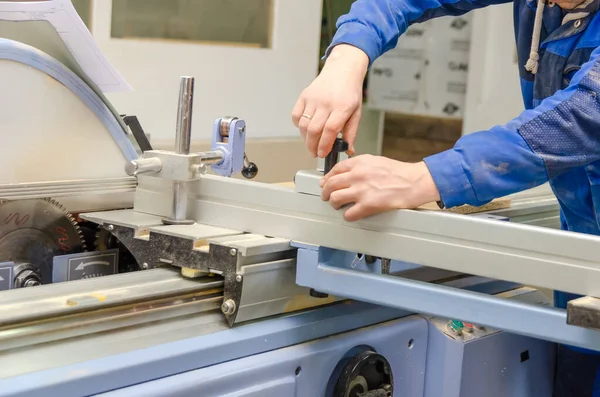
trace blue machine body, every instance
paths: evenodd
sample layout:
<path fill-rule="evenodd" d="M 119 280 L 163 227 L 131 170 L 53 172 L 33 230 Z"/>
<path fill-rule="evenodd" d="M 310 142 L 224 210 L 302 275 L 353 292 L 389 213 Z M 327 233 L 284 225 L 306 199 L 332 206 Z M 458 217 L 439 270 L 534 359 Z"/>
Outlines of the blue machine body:
<path fill-rule="evenodd" d="M 368 349 L 384 356 L 392 367 L 395 397 L 524 397 L 529 396 L 552 397 L 555 345 L 547 341 L 491 329 L 467 340 L 454 336 L 445 325 L 450 320 L 411 314 L 400 309 L 360 302 L 343 302 L 338 304 L 244 324 L 204 335 L 60 367 L 0 380 L 0 397 L 81 397 L 85 396 L 204 397 L 230 396 L 245 397 L 334 397 L 333 389 L 340 375 L 340 362 L 358 351 Z M 348 263 L 347 259 L 353 254 L 298 244 L 298 278 L 305 271 L 314 271 L 325 262 Z M 492 294 L 515 287 L 502 282 L 478 284 L 477 291 Z M 380 262 L 369 265 L 360 260 L 351 264 L 362 273 L 380 269 Z M 393 262 L 392 271 L 412 269 L 414 265 Z M 448 306 L 454 302 L 437 301 L 439 305 Z M 379 296 L 382 292 L 371 289 L 372 294 Z"/>
<path fill-rule="evenodd" d="M 228 396 L 251 397 L 295 397 L 332 396 L 331 389 L 337 379 L 336 366 L 347 354 L 358 348 L 369 348 L 386 357 L 393 369 L 395 397 L 463 397 L 484 395 L 488 397 L 526 397 L 534 388 L 538 397 L 551 397 L 554 354 L 554 345 L 548 342 L 498 331 L 469 342 L 455 340 L 427 318 L 363 303 L 352 303 L 333 306 L 287 317 L 263 321 L 216 333 L 64 367 L 0 381 L 0 396 L 82 396 L 207 397 Z"/>

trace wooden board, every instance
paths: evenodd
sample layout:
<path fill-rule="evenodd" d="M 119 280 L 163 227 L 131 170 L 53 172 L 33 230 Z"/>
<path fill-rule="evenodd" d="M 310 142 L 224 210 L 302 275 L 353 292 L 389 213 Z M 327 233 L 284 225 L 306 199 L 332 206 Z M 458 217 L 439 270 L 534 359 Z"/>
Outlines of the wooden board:
<path fill-rule="evenodd" d="M 421 206 L 417 208 L 418 210 L 441 211 L 446 211 L 454 213 L 465 214 L 470 214 L 484 212 L 494 210 L 505 209 L 510 208 L 511 204 L 511 200 L 508 198 L 501 198 L 492 201 L 485 205 L 478 207 L 467 205 L 460 206 L 448 209 L 440 209 L 437 203 L 428 203 Z M 276 183 L 276 185 L 286 187 L 293 189 L 295 186 L 294 182 L 284 182 L 282 183 Z"/>

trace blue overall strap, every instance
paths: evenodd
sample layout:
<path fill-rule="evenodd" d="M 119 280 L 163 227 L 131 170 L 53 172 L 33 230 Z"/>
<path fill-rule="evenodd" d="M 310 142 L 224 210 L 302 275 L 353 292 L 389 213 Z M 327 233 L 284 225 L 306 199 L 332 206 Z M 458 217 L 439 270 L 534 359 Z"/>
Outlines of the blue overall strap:
<path fill-rule="evenodd" d="M 374 0 L 357 0 L 352 5 L 349 13 L 340 17 L 337 23 L 337 31 L 330 46 L 327 50 L 325 56 L 329 55 L 332 48 L 339 44 L 349 44 L 359 48 L 367 54 L 371 63 L 384 53 L 396 46 L 399 36 L 403 34 L 410 25 L 443 16 L 459 16 L 469 11 L 490 5 L 508 3 L 512 0 Z"/>

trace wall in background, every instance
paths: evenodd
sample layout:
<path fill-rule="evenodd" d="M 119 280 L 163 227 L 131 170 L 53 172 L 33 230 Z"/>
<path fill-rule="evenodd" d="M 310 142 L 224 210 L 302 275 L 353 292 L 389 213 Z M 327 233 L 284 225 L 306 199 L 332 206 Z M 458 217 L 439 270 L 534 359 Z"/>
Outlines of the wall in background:
<path fill-rule="evenodd" d="M 463 134 L 484 130 L 499 124 L 504 124 L 520 114 L 523 110 L 524 106 L 520 88 L 513 23 L 513 4 L 508 4 L 490 7 L 476 11 L 474 15 L 470 67 L 467 86 L 466 113 L 464 119 Z"/>
<path fill-rule="evenodd" d="M 383 155 L 405 161 L 418 161 L 425 157 L 451 148 L 461 135 L 488 129 L 498 124 L 504 124 L 520 114 L 523 109 L 516 58 L 513 25 L 513 4 L 506 4 L 473 11 L 470 51 L 464 117 L 459 120 L 448 120 L 430 117 L 417 117 L 399 113 L 386 112 L 383 145 Z"/>
<path fill-rule="evenodd" d="M 120 112 L 137 115 L 154 141 L 171 141 L 174 135 L 180 75 L 196 76 L 196 93 L 194 105 L 193 140 L 209 140 L 213 121 L 217 117 L 232 115 L 244 118 L 248 124 L 248 133 L 250 138 L 298 138 L 298 132 L 291 122 L 291 110 L 299 94 L 318 72 L 322 0 L 304 0 L 300 2 L 284 0 L 252 0 L 245 5 L 255 7 L 250 11 L 244 7 L 215 8 L 213 0 L 168 2 L 172 12 L 165 16 L 164 1 L 143 1 L 143 8 L 137 0 L 121 1 L 91 1 L 91 17 L 85 1 L 75 0 L 74 3 L 87 22 L 102 51 L 133 87 L 135 92 L 110 94 L 109 98 Z M 215 36 L 219 31 L 218 27 L 227 26 L 228 20 L 244 21 L 247 16 L 247 23 L 231 34 L 221 31 L 226 38 L 226 43 Z M 261 21 L 269 20 L 267 40 L 264 34 L 264 23 L 249 22 L 253 17 Z M 197 29 L 193 23 L 201 19 L 204 24 L 213 23 L 212 27 Z M 254 34 L 243 34 L 247 29 L 254 30 Z M 113 3 L 117 4 L 118 13 L 113 12 Z M 145 20 L 144 25 L 135 21 Z"/>
<path fill-rule="evenodd" d="M 171 45 L 186 51 L 198 51 L 196 47 L 200 45 L 203 51 L 210 51 L 204 47 L 225 46 L 230 54 L 239 53 L 241 59 L 246 52 L 262 48 L 268 50 L 258 53 L 269 57 L 269 50 L 285 43 L 274 34 L 265 39 L 265 28 L 272 30 L 275 26 L 265 26 L 265 15 L 270 17 L 273 23 L 277 22 L 278 0 L 251 0 L 244 3 L 244 9 L 235 10 L 236 1 L 215 2 L 198 0 L 183 2 L 194 9 L 187 14 L 196 15 L 205 10 L 197 19 L 203 23 L 190 26 L 188 30 L 176 28 L 185 20 L 185 12 L 176 6 L 166 13 L 162 8 L 166 2 L 159 0 L 118 0 L 107 13 L 106 1 L 96 2 L 95 9 L 93 0 L 72 0 L 74 5 L 108 57 L 133 85 L 136 91 L 147 91 L 144 95 L 119 94 L 111 95 L 111 100 L 117 105 L 119 110 L 134 113 L 143 118 L 144 127 L 152 134 L 154 143 L 167 149 L 173 145 L 172 137 L 157 130 L 159 124 L 165 127 L 168 134 L 173 134 L 177 83 L 168 87 L 153 80 L 136 77 L 132 70 L 137 66 L 139 73 L 156 75 L 155 79 L 161 76 L 154 71 L 152 62 L 145 64 L 135 59 L 136 51 L 131 54 L 118 54 L 117 47 L 126 45 L 118 38 L 126 38 L 125 42 L 139 43 L 145 47 Z M 249 120 L 249 140 L 259 139 L 248 149 L 260 156 L 269 150 L 273 153 L 284 152 L 288 154 L 287 160 L 301 167 L 314 162 L 307 154 L 297 132 L 289 120 L 291 108 L 303 88 L 312 81 L 323 62 L 318 63 L 335 32 L 335 21 L 349 10 L 354 0 L 318 0 L 322 11 L 304 19 L 312 21 L 316 14 L 320 17 L 320 27 L 308 34 L 309 29 L 306 25 L 299 29 L 296 40 L 302 41 L 314 34 L 320 35 L 320 39 L 312 54 L 307 55 L 309 46 L 303 43 L 304 53 L 295 55 L 303 58 L 304 72 L 298 73 L 293 71 L 303 66 L 297 64 L 291 69 L 287 64 L 287 80 L 283 86 L 276 80 L 277 70 L 262 90 L 256 91 L 254 95 L 247 95 L 246 111 L 242 105 L 237 114 Z M 356 145 L 357 153 L 381 154 L 383 112 L 364 108 Z M 278 113 L 279 126 L 275 117 L 270 125 L 272 133 L 264 135 L 249 115 L 256 103 L 264 103 L 265 111 L 269 106 L 270 96 L 281 98 L 280 92 L 286 85 L 290 87 L 284 95 L 292 105 L 270 107 L 272 114 Z M 150 118 L 143 108 L 145 99 L 163 93 L 173 98 L 160 113 L 155 112 Z M 206 124 L 198 134 L 198 116 L 194 113 L 194 137 L 197 142 L 208 139 Z M 215 71 L 214 79 L 232 80 L 240 77 L 240 71 Z M 242 78 L 251 80 L 256 77 L 251 69 L 243 69 Z M 284 1 L 286 5 L 282 12 L 289 16 L 297 6 Z M 259 76 L 272 71 L 273 65 L 265 64 Z M 154 119 L 163 118 L 167 112 L 168 122 L 155 123 Z M 233 113 L 228 101 L 222 108 L 228 107 L 227 114 Z M 164 59 L 158 67 L 162 67 L 170 60 Z M 280 138 L 293 140 L 285 144 Z M 228 19 L 221 17 L 228 14 L 233 17 Z M 223 26 L 236 28 L 223 30 Z M 132 81 L 131 73 L 138 82 Z M 178 63 L 171 68 L 181 67 Z M 297 149 L 290 150 L 290 145 Z"/>
<path fill-rule="evenodd" d="M 237 0 L 203 1 L 173 0 L 119 0 L 112 3 L 111 34 L 112 38 L 175 40 L 229 45 L 234 44 L 258 48 L 271 48 L 273 13 L 274 0 L 245 0 L 241 2 Z"/>
<path fill-rule="evenodd" d="M 385 123 L 380 122 L 384 113 L 376 110 L 365 109 L 363 119 L 360 126 L 357 147 L 360 153 L 381 153 L 381 124 L 385 124 L 385 131 L 383 141 L 383 155 L 409 161 L 417 161 L 421 158 L 451 147 L 461 134 L 486 129 L 496 124 L 503 123 L 515 116 L 523 109 L 518 82 L 517 66 L 514 54 L 514 37 L 512 33 L 512 5 L 508 4 L 475 11 L 473 20 L 471 50 L 467 88 L 466 113 L 463 120 L 451 121 L 434 118 L 416 117 L 404 114 L 389 112 L 385 114 Z M 320 48 L 315 56 L 320 58 L 335 32 L 335 20 L 349 10 L 354 0 L 322 0 Z M 88 26 L 93 26 L 90 0 L 72 0 Z M 283 134 L 283 136 L 298 137 L 292 127 L 291 135 Z M 298 84 L 298 89 L 302 89 L 302 84 Z M 127 0 L 132 2 L 146 0 Z M 307 84 L 311 79 L 305 79 Z"/>

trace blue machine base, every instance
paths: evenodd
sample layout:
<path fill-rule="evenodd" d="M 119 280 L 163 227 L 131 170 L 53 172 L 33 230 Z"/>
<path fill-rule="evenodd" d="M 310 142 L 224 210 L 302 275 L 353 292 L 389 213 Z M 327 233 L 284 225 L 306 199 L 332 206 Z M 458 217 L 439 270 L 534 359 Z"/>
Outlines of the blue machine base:
<path fill-rule="evenodd" d="M 41 396 L 82 397 L 87 396 L 200 397 L 333 397 L 332 390 L 339 377 L 339 362 L 349 353 L 361 348 L 375 351 L 385 357 L 392 366 L 395 397 L 530 397 L 533 389 L 536 397 L 552 397 L 555 345 L 538 339 L 495 331 L 468 340 L 455 337 L 442 326 L 447 320 L 420 316 L 354 302 L 282 317 L 198 337 L 12 378 L 0 380 L 0 396 Z"/>
<path fill-rule="evenodd" d="M 502 333 L 464 343 L 454 340 L 421 316 L 411 316 L 406 318 L 323 339 L 273 351 L 102 394 L 101 397 L 126 397 L 133 396 L 156 397 L 217 397 L 221 396 L 254 397 L 331 397 L 338 377 L 336 366 L 347 353 L 359 347 L 364 347 L 384 355 L 393 368 L 395 397 L 531 397 L 533 389 L 536 397 L 552 397 L 554 348 L 552 344 L 525 337 Z"/>

